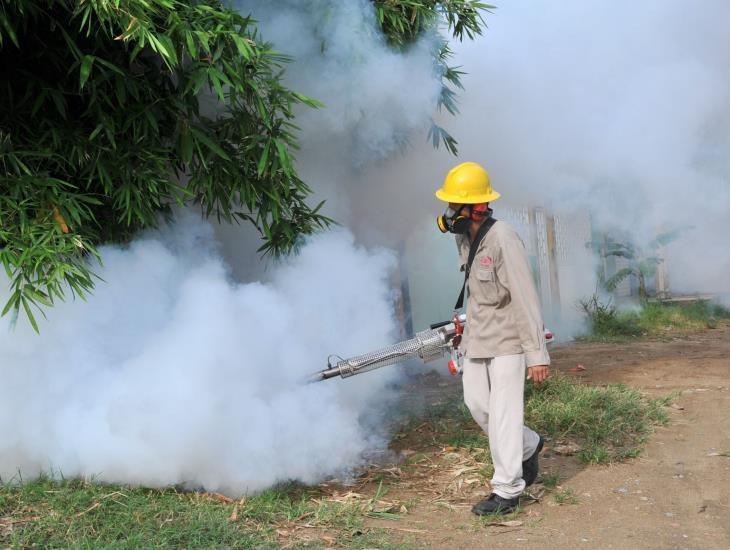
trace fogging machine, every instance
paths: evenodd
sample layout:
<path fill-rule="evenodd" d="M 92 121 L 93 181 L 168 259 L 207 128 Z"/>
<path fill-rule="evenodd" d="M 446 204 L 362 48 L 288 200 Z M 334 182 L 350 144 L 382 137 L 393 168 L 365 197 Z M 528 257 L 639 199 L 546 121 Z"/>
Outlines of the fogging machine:
<path fill-rule="evenodd" d="M 313 382 L 325 380 L 336 377 L 346 378 L 398 363 L 408 359 L 419 359 L 425 363 L 450 355 L 448 366 L 449 372 L 453 375 L 460 374 L 463 361 L 463 355 L 459 348 L 466 323 L 466 314 L 456 314 L 452 320 L 433 324 L 427 329 L 418 333 L 412 338 L 366 354 L 356 356 L 346 359 L 336 356 L 330 356 L 327 368 L 313 375 L 309 381 Z M 553 334 L 545 330 L 545 340 L 549 343 L 553 340 Z"/>

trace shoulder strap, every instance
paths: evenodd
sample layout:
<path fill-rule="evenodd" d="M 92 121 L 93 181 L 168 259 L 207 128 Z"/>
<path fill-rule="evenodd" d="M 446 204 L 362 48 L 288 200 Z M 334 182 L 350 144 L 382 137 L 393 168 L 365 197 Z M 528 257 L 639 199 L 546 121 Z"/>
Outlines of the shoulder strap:
<path fill-rule="evenodd" d="M 463 285 L 455 306 L 456 310 L 461 309 L 463 306 L 466 285 L 469 277 L 471 266 L 482 241 L 491 228 L 497 220 L 491 216 L 483 222 L 479 229 L 475 238 L 471 243 L 467 263 L 464 270 L 465 274 Z"/>

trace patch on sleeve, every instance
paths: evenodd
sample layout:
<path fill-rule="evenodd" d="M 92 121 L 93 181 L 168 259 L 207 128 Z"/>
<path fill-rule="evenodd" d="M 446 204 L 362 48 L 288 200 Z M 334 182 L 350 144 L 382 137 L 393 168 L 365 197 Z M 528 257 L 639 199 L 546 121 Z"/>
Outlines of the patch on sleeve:
<path fill-rule="evenodd" d="M 479 265 L 482 267 L 487 268 L 492 266 L 494 262 L 492 257 L 487 255 L 488 256 L 483 256 L 479 257 Z"/>

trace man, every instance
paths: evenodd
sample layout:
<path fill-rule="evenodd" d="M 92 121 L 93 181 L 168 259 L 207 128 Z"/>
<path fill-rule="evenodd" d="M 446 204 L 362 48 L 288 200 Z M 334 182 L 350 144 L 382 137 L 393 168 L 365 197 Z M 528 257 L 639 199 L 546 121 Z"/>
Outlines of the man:
<path fill-rule="evenodd" d="M 465 356 L 463 371 L 464 400 L 475 420 L 488 436 L 495 475 L 491 479 L 492 494 L 475 505 L 472 510 L 476 514 L 509 513 L 517 506 L 520 494 L 535 481 L 538 471 L 538 457 L 543 445 L 543 438 L 524 425 L 524 387 L 526 366 L 529 378 L 540 384 L 548 375 L 549 356 L 547 350 L 539 301 L 523 242 L 514 230 L 506 222 L 493 220 L 489 204 L 501 196 L 492 188 L 488 172 L 477 163 L 467 162 L 454 167 L 448 174 L 435 197 L 449 204 L 445 214 L 438 219 L 439 229 L 457 234 L 456 239 L 467 291 L 467 321 L 461 346 Z M 471 246 L 475 247 L 471 266 L 468 262 Z"/>

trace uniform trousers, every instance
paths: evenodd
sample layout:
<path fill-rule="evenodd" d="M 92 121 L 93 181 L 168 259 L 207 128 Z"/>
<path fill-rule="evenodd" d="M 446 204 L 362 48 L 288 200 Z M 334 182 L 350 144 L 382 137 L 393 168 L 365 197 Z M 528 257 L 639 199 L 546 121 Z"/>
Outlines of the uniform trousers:
<path fill-rule="evenodd" d="M 482 359 L 465 358 L 463 369 L 463 378 L 464 400 L 474 419 L 488 437 L 494 469 L 494 475 L 491 481 L 492 492 L 504 498 L 516 498 L 523 492 L 525 485 L 522 475 L 522 461 L 527 459 L 536 451 L 539 441 L 539 435 L 524 425 L 524 388 L 526 373 L 525 354 L 516 354 Z"/>

